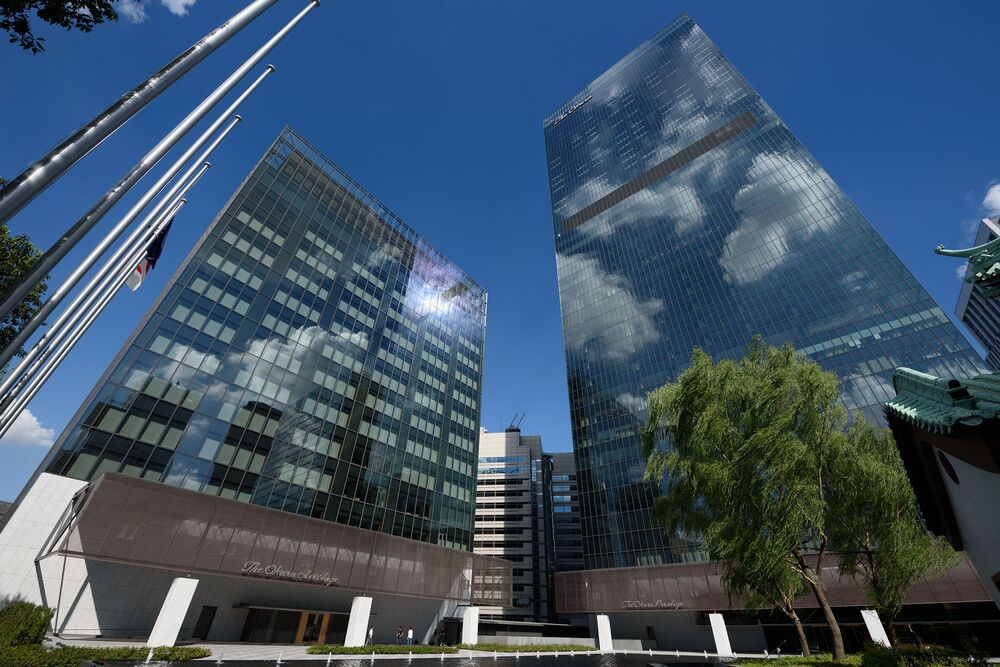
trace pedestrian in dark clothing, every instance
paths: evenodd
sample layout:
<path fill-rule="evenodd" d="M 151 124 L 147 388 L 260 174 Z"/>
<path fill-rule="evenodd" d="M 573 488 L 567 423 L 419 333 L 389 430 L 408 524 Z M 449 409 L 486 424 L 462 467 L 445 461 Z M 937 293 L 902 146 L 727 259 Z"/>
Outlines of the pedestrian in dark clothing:
<path fill-rule="evenodd" d="M 396 643 L 397 645 L 401 644 L 402 639 L 403 635 L 403 630 L 401 626 L 397 626 L 395 634 L 396 639 Z"/>

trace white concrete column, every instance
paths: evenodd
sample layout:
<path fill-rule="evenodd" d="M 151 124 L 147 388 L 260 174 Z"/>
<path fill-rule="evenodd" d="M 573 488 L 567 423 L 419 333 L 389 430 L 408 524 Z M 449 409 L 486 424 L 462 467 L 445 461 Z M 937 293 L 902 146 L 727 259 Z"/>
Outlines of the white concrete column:
<path fill-rule="evenodd" d="M 365 645 L 369 623 L 372 600 L 371 596 L 358 596 L 353 599 L 352 604 L 351 611 L 344 644 L 345 647 L 360 647 Z"/>
<path fill-rule="evenodd" d="M 602 651 L 609 651 L 613 650 L 613 643 L 609 617 L 605 614 L 597 614 L 596 619 L 598 644 L 597 648 Z"/>
<path fill-rule="evenodd" d="M 174 646 L 199 581 L 198 579 L 183 577 L 179 577 L 174 579 L 162 605 L 146 645 L 150 647 L 163 646 Z"/>
<path fill-rule="evenodd" d="M 462 642 L 460 643 L 473 645 L 479 643 L 479 634 L 478 629 L 480 613 L 480 608 L 476 606 L 470 606 L 465 608 L 463 613 Z"/>
<path fill-rule="evenodd" d="M 734 654 L 732 650 L 728 633 L 723 616 L 718 613 L 709 613 L 709 619 L 716 647 L 716 653 L 720 656 L 733 656 Z"/>
<path fill-rule="evenodd" d="M 871 639 L 877 644 L 887 647 L 891 645 L 888 637 L 878 615 L 876 610 L 861 610 L 862 617 Z"/>

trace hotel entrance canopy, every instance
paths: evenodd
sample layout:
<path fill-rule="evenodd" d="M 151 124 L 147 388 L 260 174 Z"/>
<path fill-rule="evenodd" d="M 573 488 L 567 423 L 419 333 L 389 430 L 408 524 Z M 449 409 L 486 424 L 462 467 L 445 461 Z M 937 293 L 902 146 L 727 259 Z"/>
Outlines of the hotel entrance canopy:
<path fill-rule="evenodd" d="M 61 554 L 85 559 L 167 569 L 192 574 L 264 579 L 295 585 L 338 587 L 370 594 L 377 593 L 455 600 L 476 605 L 506 606 L 511 604 L 511 562 L 209 495 L 120 474 L 104 473 L 76 495 L 72 504 L 40 555 Z"/>

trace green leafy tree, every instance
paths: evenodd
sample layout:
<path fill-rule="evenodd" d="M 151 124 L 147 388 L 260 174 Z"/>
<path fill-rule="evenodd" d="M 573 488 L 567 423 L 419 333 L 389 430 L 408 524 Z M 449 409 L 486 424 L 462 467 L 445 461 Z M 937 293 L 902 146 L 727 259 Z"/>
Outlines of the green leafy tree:
<path fill-rule="evenodd" d="M 769 347 L 756 337 L 742 359 L 716 362 L 704 351 L 695 348 L 691 364 L 676 381 L 649 394 L 649 420 L 642 432 L 649 479 L 667 481 L 664 493 L 655 503 L 653 517 L 668 528 L 699 534 L 712 557 L 719 560 L 727 586 L 752 598 L 763 593 L 770 581 L 779 584 L 781 607 L 794 610 L 795 588 L 790 574 L 798 575 L 803 585 L 816 596 L 832 637 L 834 661 L 845 657 L 841 631 L 826 596 L 822 573 L 830 542 L 826 523 L 828 458 L 844 438 L 845 413 L 840 404 L 837 378 L 794 352 L 791 346 Z"/>
<path fill-rule="evenodd" d="M 44 51 L 45 38 L 35 36 L 32 27 L 30 14 L 34 13 L 37 18 L 47 23 L 70 30 L 75 29 L 88 33 L 97 25 L 109 20 L 117 20 L 118 15 L 113 6 L 115 0 L 0 0 L 0 29 L 7 31 L 10 43 L 19 45 L 24 49 L 36 54 Z"/>
<path fill-rule="evenodd" d="M 7 294 L 24 271 L 34 263 L 41 254 L 26 235 L 12 236 L 7 225 L 3 223 L 0 227 L 0 295 Z M 5 348 L 16 336 L 27 322 L 36 314 L 43 302 L 46 285 L 44 281 L 37 285 L 13 312 L 0 320 L 0 349 Z M 0 179 L 0 189 L 7 182 Z M 0 376 L 4 375 L 5 369 L 0 371 Z"/>
<path fill-rule="evenodd" d="M 930 535 L 920 521 L 913 492 L 890 430 L 876 428 L 859 415 L 842 443 L 843 450 L 830 460 L 831 487 L 828 523 L 832 540 L 839 553 L 839 569 L 842 574 L 859 575 L 864 579 L 868 596 L 887 628 L 889 636 L 894 637 L 892 622 L 903 606 L 906 590 L 922 578 L 943 572 L 957 563 L 960 557 L 945 540 Z"/>

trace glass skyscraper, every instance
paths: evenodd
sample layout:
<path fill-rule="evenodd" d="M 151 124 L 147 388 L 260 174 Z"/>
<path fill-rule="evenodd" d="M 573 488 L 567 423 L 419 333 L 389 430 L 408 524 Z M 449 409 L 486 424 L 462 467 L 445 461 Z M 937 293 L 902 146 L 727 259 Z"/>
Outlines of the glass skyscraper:
<path fill-rule="evenodd" d="M 88 481 L 105 471 L 119 472 L 202 492 L 471 552 L 486 306 L 486 291 L 293 131 L 284 130 L 182 264 L 168 286 L 110 366 L 56 444 L 43 470 Z"/>
<path fill-rule="evenodd" d="M 544 122 L 576 462 L 578 468 L 585 557 L 588 569 L 703 560 L 698 545 L 679 536 L 667 537 L 648 517 L 658 486 L 643 481 L 644 464 L 635 432 L 646 417 L 645 394 L 680 375 L 696 345 L 717 357 L 739 357 L 756 333 L 775 345 L 787 341 L 842 379 L 844 406 L 883 424 L 881 404 L 892 395 L 892 370 L 901 366 L 965 378 L 980 371 L 981 361 L 945 315 L 833 180 L 690 17 L 682 15 L 564 104 Z"/>

